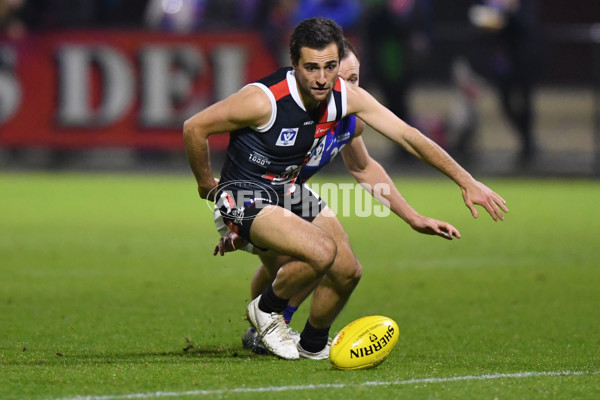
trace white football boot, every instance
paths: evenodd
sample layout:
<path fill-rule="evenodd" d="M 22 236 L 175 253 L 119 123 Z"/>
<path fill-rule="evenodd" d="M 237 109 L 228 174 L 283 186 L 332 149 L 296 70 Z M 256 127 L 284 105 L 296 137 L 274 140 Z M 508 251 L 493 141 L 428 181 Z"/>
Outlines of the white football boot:
<path fill-rule="evenodd" d="M 296 345 L 290 336 L 288 327 L 284 319 L 282 314 L 274 313 L 267 313 L 260 310 L 258 304 L 261 297 L 260 295 L 247 306 L 247 315 L 250 322 L 255 327 L 261 338 L 263 345 L 272 353 L 282 358 L 292 360 L 299 359 L 299 354 Z"/>
<path fill-rule="evenodd" d="M 310 359 L 315 360 L 321 360 L 328 359 L 329 357 L 330 347 L 330 343 L 327 343 L 327 344 L 324 349 L 316 353 L 310 352 L 306 350 L 301 346 L 300 342 L 297 343 L 297 348 L 300 358 Z"/>
<path fill-rule="evenodd" d="M 298 345 L 300 341 L 300 333 L 290 328 L 289 332 L 290 334 L 290 336 L 295 344 Z"/>

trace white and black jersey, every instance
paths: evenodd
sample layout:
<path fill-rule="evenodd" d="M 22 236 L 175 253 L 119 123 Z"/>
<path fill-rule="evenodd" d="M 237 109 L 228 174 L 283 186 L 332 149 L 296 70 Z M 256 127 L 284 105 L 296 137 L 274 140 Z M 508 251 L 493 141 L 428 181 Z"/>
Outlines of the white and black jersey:
<path fill-rule="evenodd" d="M 328 132 L 346 115 L 347 108 L 346 89 L 341 77 L 336 79 L 333 90 L 327 101 L 323 101 L 315 111 L 307 111 L 302 102 L 298 89 L 293 68 L 283 68 L 263 79 L 252 84 L 262 89 L 271 100 L 272 108 L 271 120 L 265 125 L 260 127 L 250 127 L 231 132 L 230 140 L 227 150 L 227 158 L 221 173 L 221 183 L 244 181 L 247 188 L 253 182 L 258 183 L 257 188 L 263 188 L 266 184 L 277 193 L 284 193 L 288 184 L 303 183 L 298 181 L 299 172 L 308 160 L 311 153 L 326 137 Z"/>

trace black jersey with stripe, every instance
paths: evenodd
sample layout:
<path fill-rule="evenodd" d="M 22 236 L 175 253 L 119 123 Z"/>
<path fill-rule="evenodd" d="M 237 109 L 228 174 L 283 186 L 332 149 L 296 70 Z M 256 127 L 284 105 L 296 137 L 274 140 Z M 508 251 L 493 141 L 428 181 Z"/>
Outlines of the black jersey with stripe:
<path fill-rule="evenodd" d="M 323 101 L 315 111 L 309 112 L 305 109 L 298 91 L 294 70 L 290 68 L 283 68 L 251 85 L 255 85 L 262 89 L 270 98 L 272 106 L 271 120 L 263 127 L 249 127 L 231 132 L 225 163 L 221 172 L 221 184 L 234 184 L 239 181 L 244 181 L 244 187 L 254 187 L 261 190 L 267 184 L 273 191 L 284 193 L 288 184 L 299 183 L 298 178 L 299 172 L 308 160 L 311 152 L 326 138 L 327 134 L 346 113 L 346 94 L 344 82 L 340 78 L 336 79 L 333 90 L 327 101 Z"/>

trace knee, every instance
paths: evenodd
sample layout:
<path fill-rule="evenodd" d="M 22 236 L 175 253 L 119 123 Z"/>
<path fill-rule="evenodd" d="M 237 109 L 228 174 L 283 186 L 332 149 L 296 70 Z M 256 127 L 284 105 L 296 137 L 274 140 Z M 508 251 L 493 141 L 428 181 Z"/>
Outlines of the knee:
<path fill-rule="evenodd" d="M 359 261 L 354 256 L 345 263 L 336 265 L 335 270 L 330 271 L 329 276 L 332 281 L 334 281 L 336 286 L 346 292 L 351 292 L 358 284 L 362 276 L 362 267 Z"/>
<path fill-rule="evenodd" d="M 359 282 L 362 277 L 362 266 L 358 260 L 356 260 L 356 266 L 353 277 L 352 276 L 352 281 L 354 284 L 355 287 Z"/>
<path fill-rule="evenodd" d="M 362 276 L 362 266 L 358 260 L 354 257 L 354 262 L 352 266 L 347 269 L 343 277 L 343 282 L 344 286 L 350 289 L 354 289 L 358 284 Z"/>
<path fill-rule="evenodd" d="M 317 273 L 321 274 L 325 274 L 329 270 L 333 264 L 336 258 L 337 252 L 337 246 L 335 242 L 332 238 L 328 236 L 316 241 L 313 248 L 311 264 Z"/>

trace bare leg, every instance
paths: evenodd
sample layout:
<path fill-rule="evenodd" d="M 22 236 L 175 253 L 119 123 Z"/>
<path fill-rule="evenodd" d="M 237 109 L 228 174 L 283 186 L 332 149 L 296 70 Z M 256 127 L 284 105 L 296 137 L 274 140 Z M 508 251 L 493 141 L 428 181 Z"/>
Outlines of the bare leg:
<path fill-rule="evenodd" d="M 259 296 L 267 287 L 267 286 L 272 284 L 277 274 L 278 269 L 287 262 L 289 262 L 290 258 L 282 256 L 272 257 L 264 257 L 261 253 L 259 256 L 263 262 L 259 267 L 253 277 L 251 284 L 251 296 L 253 299 Z M 288 302 L 289 306 L 297 308 L 310 294 L 318 283 L 316 281 L 315 284 L 303 290 L 299 293 L 291 298 Z"/>
<path fill-rule="evenodd" d="M 291 256 L 291 261 L 280 267 L 273 283 L 274 294 L 283 299 L 289 299 L 315 283 L 327 272 L 335 260 L 337 250 L 335 241 L 330 234 L 315 224 L 310 223 L 288 212 L 280 207 L 268 206 L 262 210 L 254 221 L 250 232 L 251 238 L 255 245 L 272 250 L 277 253 Z"/>
<path fill-rule="evenodd" d="M 265 267 L 264 263 L 259 266 L 259 267 L 255 273 L 251 282 L 251 298 L 254 299 L 260 295 L 266 289 L 268 285 L 272 284 L 276 274 L 271 273 L 271 270 Z"/>
<path fill-rule="evenodd" d="M 321 228 L 332 236 L 337 246 L 337 251 L 334 263 L 327 272 L 314 291 L 311 306 L 309 321 L 312 326 L 319 329 L 329 328 L 348 300 L 351 294 L 358 283 L 362 274 L 362 268 L 353 252 L 347 235 L 337 217 L 327 216 L 322 212 L 312 223 Z"/>
<path fill-rule="evenodd" d="M 336 217 L 327 217 L 323 214 L 333 215 L 328 209 L 328 213 L 322 212 L 312 223 L 332 235 L 338 249 L 334 263 L 323 279 L 315 281 L 290 298 L 289 305 L 297 307 L 306 299 L 318 284 L 318 289 L 315 294 L 311 308 L 310 323 L 317 328 L 327 328 L 331 325 L 347 301 L 350 295 L 358 283 L 362 273 L 362 267 L 354 255 L 346 233 Z M 251 292 L 253 299 L 261 294 L 268 285 L 272 283 L 282 266 L 292 262 L 293 258 L 279 255 L 272 251 L 259 254 L 263 263 L 256 272 L 251 285 Z"/>
<path fill-rule="evenodd" d="M 335 242 L 327 232 L 278 206 L 267 206 L 256 216 L 250 229 L 250 239 L 258 248 L 265 248 L 276 253 L 289 256 L 292 260 L 280 268 L 272 285 L 268 287 L 262 295 L 251 301 L 247 308 L 247 315 L 250 322 L 256 329 L 264 346 L 271 352 L 285 359 L 299 359 L 299 352 L 280 313 L 285 309 L 290 298 L 314 284 L 328 271 L 335 259 L 337 250 Z"/>
<path fill-rule="evenodd" d="M 322 359 L 326 357 L 328 332 L 331 325 L 345 304 L 360 279 L 361 268 L 352 251 L 347 235 L 336 217 L 325 217 L 331 212 L 327 208 L 310 223 L 277 207 L 270 206 L 265 208 L 253 222 L 250 234 L 253 244 L 271 250 L 272 264 L 265 258 L 264 270 L 269 273 L 257 276 L 257 281 L 263 280 L 263 284 L 277 271 L 272 286 L 268 286 L 260 299 L 256 299 L 248 306 L 249 318 L 261 336 L 263 344 L 271 351 L 284 358 L 294 358 L 299 354 L 306 358 Z M 309 318 L 301 335 L 297 352 L 288 348 L 290 336 L 281 326 L 277 319 L 267 318 L 268 313 L 283 311 L 293 296 L 298 296 L 298 301 L 303 300 L 316 285 L 316 289 L 312 300 Z M 285 254 L 289 259 L 278 257 L 277 254 Z M 270 332 L 279 332 L 272 336 Z M 280 262 L 284 263 L 277 269 Z"/>

